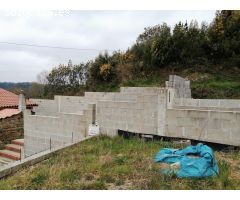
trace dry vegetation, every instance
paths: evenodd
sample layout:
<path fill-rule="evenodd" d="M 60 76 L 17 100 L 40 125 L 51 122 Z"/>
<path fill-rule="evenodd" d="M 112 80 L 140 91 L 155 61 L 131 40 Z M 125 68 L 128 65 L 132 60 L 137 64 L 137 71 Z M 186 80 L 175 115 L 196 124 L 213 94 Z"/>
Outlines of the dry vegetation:
<path fill-rule="evenodd" d="M 101 135 L 101 137 L 93 138 L 84 142 L 55 154 L 54 156 L 47 160 L 34 166 L 26 168 L 7 178 L 0 180 L 0 189 L 240 189 L 240 156 L 239 152 L 215 152 L 219 164 L 220 172 L 219 177 L 199 179 L 182 179 L 172 176 L 165 176 L 159 173 L 160 165 L 153 162 L 154 155 L 163 147 L 176 147 L 171 143 L 158 141 L 148 142 L 144 142 L 136 138 L 128 140 L 119 137 L 109 138 Z"/>

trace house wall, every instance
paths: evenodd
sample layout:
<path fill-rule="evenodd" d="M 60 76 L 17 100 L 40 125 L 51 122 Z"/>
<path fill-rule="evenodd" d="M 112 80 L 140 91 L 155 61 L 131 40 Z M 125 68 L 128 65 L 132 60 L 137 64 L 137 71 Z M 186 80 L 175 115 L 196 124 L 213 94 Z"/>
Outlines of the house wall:
<path fill-rule="evenodd" d="M 23 136 L 23 118 L 22 113 L 16 115 L 2 119 L 0 119 L 0 143 L 7 143 L 14 139 L 19 138 L 17 137 Z"/>

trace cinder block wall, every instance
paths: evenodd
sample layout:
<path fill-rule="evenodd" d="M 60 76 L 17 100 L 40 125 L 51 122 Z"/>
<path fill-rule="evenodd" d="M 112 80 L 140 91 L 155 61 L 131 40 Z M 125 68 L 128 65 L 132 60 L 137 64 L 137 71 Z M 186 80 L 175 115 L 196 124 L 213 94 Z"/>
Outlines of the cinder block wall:
<path fill-rule="evenodd" d="M 38 106 L 34 107 L 33 110 L 34 111 L 39 115 L 50 116 L 56 116 L 58 112 L 58 104 L 59 106 L 58 101 L 59 100 L 55 98 L 54 100 L 37 99 L 30 99 L 34 102 L 37 103 Z"/>
<path fill-rule="evenodd" d="M 213 99 L 202 99 L 180 98 L 173 98 L 171 103 L 166 112 L 166 120 L 165 135 L 169 137 L 173 137 L 191 139 L 210 142 L 239 146 L 240 144 L 240 100 Z"/>
<path fill-rule="evenodd" d="M 184 109 L 185 108 L 190 109 L 190 108 L 194 109 L 207 110 L 212 110 L 231 111 L 240 111 L 240 100 L 213 99 L 198 99 L 180 98 L 174 98 L 172 106 L 175 108 L 180 108 Z"/>
<path fill-rule="evenodd" d="M 84 109 L 82 114 L 63 113 L 59 113 L 55 116 L 31 115 L 29 111 L 24 111 L 24 133 L 25 133 L 24 137 L 25 141 L 24 148 L 25 156 L 29 156 L 48 149 L 68 143 L 74 142 L 82 139 L 87 136 L 88 129 L 88 125 L 93 122 L 93 116 L 92 114 L 94 109 L 94 105 L 88 105 L 86 109 Z"/>
<path fill-rule="evenodd" d="M 171 137 L 191 139 L 210 142 L 224 144 L 239 146 L 240 144 L 240 112 L 227 111 L 209 110 L 204 110 L 182 109 L 168 109 L 166 117 L 166 136 Z"/>
<path fill-rule="evenodd" d="M 102 100 L 98 101 L 97 106 L 97 120 L 100 126 L 101 133 L 106 134 L 111 136 L 116 135 L 118 130 L 123 130 L 131 132 L 139 133 L 152 134 L 163 134 L 165 126 L 164 125 L 166 105 L 166 95 L 167 93 L 165 88 L 147 88 L 129 87 L 127 88 L 121 88 L 121 93 L 114 95 L 112 100 Z"/>
<path fill-rule="evenodd" d="M 174 88 L 175 90 L 175 98 L 191 98 L 191 92 L 190 85 L 190 81 L 188 81 L 183 78 L 179 76 L 174 75 L 170 75 L 169 77 L 169 81 L 166 82 L 166 88 Z"/>
<path fill-rule="evenodd" d="M 78 97 L 66 96 L 55 96 L 54 100 L 33 100 L 40 105 L 36 110 L 36 115 L 34 116 L 28 114 L 24 115 L 25 143 L 26 154 L 30 155 L 43 150 L 49 148 L 51 139 L 51 145 L 59 145 L 66 142 L 70 142 L 72 138 L 77 139 L 85 137 L 88 132 L 88 126 L 96 119 L 100 127 L 100 132 L 111 136 L 116 135 L 118 130 L 123 130 L 138 133 L 199 140 L 218 143 L 236 145 L 240 145 L 239 125 L 240 123 L 240 100 L 213 100 L 191 99 L 190 82 L 178 76 L 170 76 L 165 88 L 151 87 L 122 87 L 119 92 L 114 93 L 98 92 L 85 92 L 85 96 Z M 94 110 L 96 106 L 96 116 L 94 116 Z"/>

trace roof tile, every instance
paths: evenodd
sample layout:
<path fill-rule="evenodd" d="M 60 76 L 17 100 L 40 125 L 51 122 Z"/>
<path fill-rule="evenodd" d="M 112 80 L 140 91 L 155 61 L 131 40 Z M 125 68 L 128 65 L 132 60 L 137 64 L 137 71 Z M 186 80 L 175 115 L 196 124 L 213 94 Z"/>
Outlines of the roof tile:
<path fill-rule="evenodd" d="M 2 119 L 13 116 L 13 115 L 17 115 L 17 114 L 21 113 L 21 111 L 17 109 L 2 109 L 4 110 L 0 110 L 0 119 Z"/>
<path fill-rule="evenodd" d="M 0 109 L 5 108 L 18 107 L 19 99 L 18 95 L 17 95 L 13 93 L 8 91 L 1 88 L 0 89 Z M 29 100 L 27 100 L 27 106 L 32 106 L 36 105 L 36 104 Z"/>

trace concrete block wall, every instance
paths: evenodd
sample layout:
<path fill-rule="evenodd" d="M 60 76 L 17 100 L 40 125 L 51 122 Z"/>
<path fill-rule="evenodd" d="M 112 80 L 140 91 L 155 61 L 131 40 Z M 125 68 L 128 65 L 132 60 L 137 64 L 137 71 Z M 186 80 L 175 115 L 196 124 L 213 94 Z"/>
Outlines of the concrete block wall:
<path fill-rule="evenodd" d="M 24 114 L 25 143 L 26 155 L 30 155 L 49 148 L 51 139 L 51 145 L 56 146 L 73 140 L 75 141 L 87 136 L 89 124 L 96 122 L 99 124 L 101 133 L 112 136 L 116 135 L 118 130 L 122 130 L 137 133 L 191 139 L 225 144 L 240 145 L 240 119 L 239 115 L 240 109 L 240 100 L 225 100 L 191 99 L 190 82 L 178 76 L 170 76 L 169 80 L 164 88 L 152 87 L 122 87 L 119 92 L 112 93 L 100 92 L 85 92 L 84 96 L 77 97 L 67 96 L 55 96 L 54 100 L 34 100 L 39 106 L 36 110 L 36 115 Z"/>
<path fill-rule="evenodd" d="M 128 94 L 140 94 L 144 95 L 151 94 L 157 94 L 161 93 L 159 94 L 164 93 L 162 92 L 166 89 L 165 88 L 157 87 L 121 87 L 120 90 L 121 95 L 123 93 L 130 95 Z"/>
<path fill-rule="evenodd" d="M 59 112 L 60 113 L 73 113 L 82 114 L 83 110 L 87 109 L 88 105 L 91 104 L 96 104 L 97 100 L 102 98 L 107 99 L 109 99 L 112 95 L 113 94 L 104 93 L 94 94 L 94 92 L 86 92 L 86 96 L 55 96 L 53 100 L 37 99 L 30 99 L 35 102 L 39 105 L 33 109 L 36 113 L 36 115 L 57 116 Z"/>
<path fill-rule="evenodd" d="M 85 92 L 84 97 L 84 99 L 93 103 L 95 103 L 99 100 L 111 100 L 113 95 L 116 93 L 110 92 Z"/>
<path fill-rule="evenodd" d="M 28 111 L 24 111 L 24 140 L 25 138 L 24 150 L 25 156 L 29 156 L 38 153 L 47 149 L 63 145 L 67 143 L 74 142 L 82 139 L 86 137 L 88 132 L 88 125 L 93 122 L 93 113 L 95 108 L 95 104 L 89 104 L 86 109 L 84 109 L 82 114 L 73 113 L 59 113 L 55 116 L 33 115 Z"/>
<path fill-rule="evenodd" d="M 240 100 L 212 99 L 196 99 L 181 97 L 177 94 L 177 90 L 173 89 L 172 93 L 168 107 L 166 111 L 166 119 L 165 136 L 171 137 L 191 139 L 216 143 L 240 146 L 240 128 L 238 124 L 240 124 L 240 120 L 239 116 L 240 110 Z"/>
<path fill-rule="evenodd" d="M 127 88 L 121 88 L 121 92 L 113 96 L 112 100 L 102 100 L 98 101 L 97 106 L 97 120 L 100 126 L 100 129 L 102 133 L 112 136 L 116 134 L 118 130 L 123 130 L 131 132 L 139 133 L 152 134 L 163 134 L 165 126 L 164 125 L 166 105 L 166 95 L 167 93 L 165 88 L 147 88 L 129 87 Z"/>
<path fill-rule="evenodd" d="M 84 109 L 86 109 L 88 105 L 89 104 L 83 101 L 84 97 L 80 97 L 62 96 L 55 96 L 56 99 L 58 99 L 58 108 L 59 106 L 58 112 L 63 113 L 75 113 L 82 114 Z"/>
<path fill-rule="evenodd" d="M 171 137 L 192 139 L 197 140 L 210 142 L 238 146 L 240 145 L 240 112 L 227 111 L 207 110 L 182 109 L 181 109 L 168 109 L 166 116 L 166 136 Z"/>
<path fill-rule="evenodd" d="M 57 99 L 52 100 L 38 99 L 32 99 L 30 100 L 38 104 L 38 106 L 33 108 L 33 111 L 39 114 L 40 115 L 52 116 L 56 116 L 58 112 L 58 103 Z"/>
<path fill-rule="evenodd" d="M 240 111 L 240 100 L 236 100 L 220 99 L 198 99 L 180 98 L 174 98 L 172 106 L 175 108 L 186 108 L 190 109 L 190 108 L 194 109 L 207 110 L 213 110 L 232 111 Z"/>
<path fill-rule="evenodd" d="M 191 98 L 191 92 L 190 85 L 190 81 L 188 81 L 183 78 L 179 76 L 174 75 L 170 75 L 169 77 L 169 81 L 166 81 L 166 88 L 174 88 L 175 90 L 175 98 Z"/>
<path fill-rule="evenodd" d="M 31 99 L 39 105 L 34 110 L 36 115 L 31 115 L 30 111 L 26 111 L 24 115 L 24 120 L 25 144 L 24 148 L 26 157 L 32 155 L 50 148 L 63 145 L 67 143 L 80 140 L 87 136 L 89 124 L 95 122 L 96 104 L 99 99 L 112 99 L 112 93 L 100 93 L 86 92 L 84 96 L 77 97 L 73 96 L 55 96 L 53 100 Z"/>

